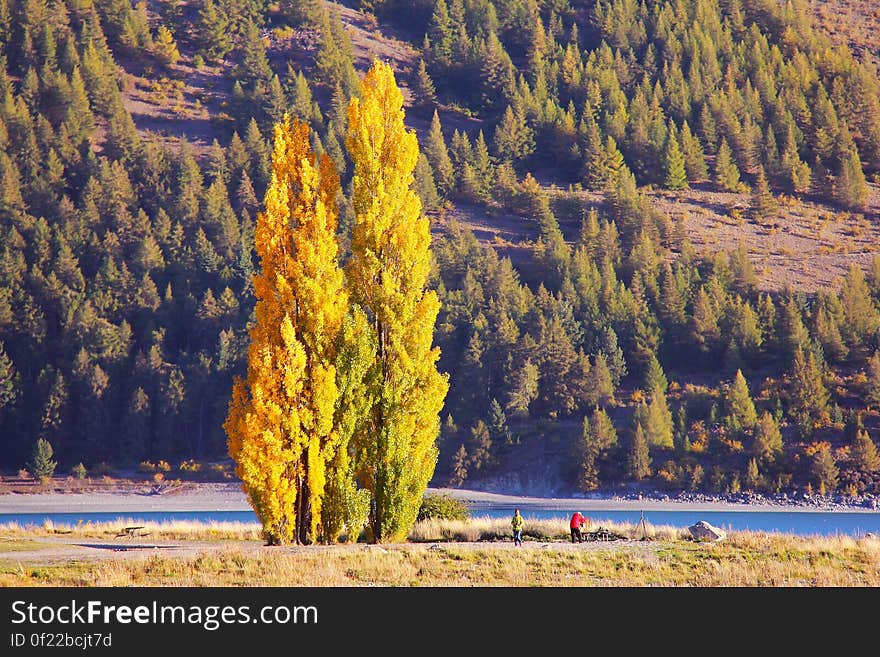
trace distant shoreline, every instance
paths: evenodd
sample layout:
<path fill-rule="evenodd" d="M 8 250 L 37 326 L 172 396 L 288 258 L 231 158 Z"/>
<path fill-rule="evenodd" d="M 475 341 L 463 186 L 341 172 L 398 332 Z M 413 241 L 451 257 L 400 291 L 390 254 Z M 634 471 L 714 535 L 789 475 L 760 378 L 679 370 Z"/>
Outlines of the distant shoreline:
<path fill-rule="evenodd" d="M 880 508 L 871 506 L 872 500 L 861 500 L 859 504 L 850 504 L 826 498 L 776 498 L 757 496 L 716 497 L 699 494 L 677 496 L 657 494 L 639 496 L 606 494 L 587 497 L 539 497 L 505 494 L 463 489 L 429 488 L 429 493 L 444 494 L 466 502 L 474 515 L 480 515 L 480 510 L 490 507 L 519 507 L 524 514 L 541 509 L 595 511 L 695 511 L 880 513 Z M 250 511 L 251 507 L 237 482 L 221 483 L 203 483 L 187 482 L 177 487 L 164 489 L 154 489 L 147 485 L 112 491 L 0 493 L 0 513 L 96 513 Z"/>

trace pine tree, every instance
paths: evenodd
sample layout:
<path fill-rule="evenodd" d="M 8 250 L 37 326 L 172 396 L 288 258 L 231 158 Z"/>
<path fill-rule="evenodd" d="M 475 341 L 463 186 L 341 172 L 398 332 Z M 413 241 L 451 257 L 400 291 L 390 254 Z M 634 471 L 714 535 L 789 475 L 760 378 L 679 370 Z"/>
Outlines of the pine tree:
<path fill-rule="evenodd" d="M 685 160 L 685 168 L 688 181 L 700 181 L 705 180 L 708 176 L 708 172 L 705 157 L 702 146 L 697 136 L 692 133 L 687 122 L 684 122 L 681 132 L 681 147 Z"/>
<path fill-rule="evenodd" d="M 457 487 L 462 485 L 468 476 L 467 464 L 469 461 L 469 457 L 465 447 L 462 443 L 453 456 L 451 467 L 451 475 L 448 482 L 451 487 Z"/>
<path fill-rule="evenodd" d="M 647 407 L 647 415 L 644 427 L 648 442 L 652 446 L 663 448 L 670 448 L 674 447 L 673 434 L 673 418 L 665 394 L 658 389 L 652 395 L 651 400 Z"/>
<path fill-rule="evenodd" d="M 676 190 L 680 190 L 688 188 L 688 178 L 685 168 L 685 158 L 681 151 L 677 137 L 674 128 L 674 124 L 670 122 L 663 151 L 663 163 L 664 185 L 667 189 Z"/>
<path fill-rule="evenodd" d="M 860 347 L 875 336 L 880 326 L 880 314 L 871 297 L 870 290 L 861 267 L 855 263 L 851 263 L 849 269 L 841 287 L 839 295 L 843 314 L 842 332 L 847 343 L 851 348 Z"/>
<path fill-rule="evenodd" d="M 515 371 L 505 408 L 510 415 L 521 417 L 528 416 L 532 402 L 537 399 L 539 391 L 539 371 L 537 366 L 527 359 L 521 368 Z"/>
<path fill-rule="evenodd" d="M 849 151 L 840 154 L 838 166 L 839 172 L 834 183 L 834 196 L 836 201 L 846 208 L 857 211 L 862 211 L 867 208 L 868 188 L 857 149 L 853 146 Z"/>
<path fill-rule="evenodd" d="M 53 455 L 53 449 L 50 443 L 43 438 L 39 438 L 34 446 L 29 467 L 30 472 L 33 477 L 41 482 L 45 482 L 53 476 L 57 463 L 52 459 Z"/>
<path fill-rule="evenodd" d="M 746 491 L 755 491 L 760 486 L 761 478 L 757 462 L 755 458 L 751 458 L 748 462 L 747 467 L 743 481 Z"/>
<path fill-rule="evenodd" d="M 602 454 L 618 445 L 618 438 L 616 430 L 609 416 L 605 410 L 601 408 L 595 408 L 590 418 L 590 423 L 593 440 Z"/>
<path fill-rule="evenodd" d="M 493 146 L 495 154 L 500 160 L 512 163 L 524 160 L 535 151 L 534 132 L 528 125 L 522 112 L 508 105 L 504 112 L 499 123 L 496 127 L 493 137 Z"/>
<path fill-rule="evenodd" d="M 598 489 L 600 485 L 598 462 L 597 464 L 600 448 L 596 443 L 588 417 L 584 417 L 580 440 L 578 444 L 579 456 L 576 479 L 576 487 L 579 491 L 586 492 Z"/>
<path fill-rule="evenodd" d="M 420 199 L 424 209 L 428 211 L 435 210 L 440 204 L 440 199 L 430 164 L 424 154 L 420 153 L 414 172 L 414 180 L 413 187 Z"/>
<path fill-rule="evenodd" d="M 228 19 L 223 11 L 219 9 L 213 0 L 202 0 L 198 16 L 197 31 L 199 44 L 207 59 L 214 61 L 221 60 L 231 51 L 233 46 L 230 40 Z"/>
<path fill-rule="evenodd" d="M 160 25 L 157 31 L 157 35 L 153 43 L 153 51 L 159 62 L 165 66 L 173 66 L 180 58 L 180 54 L 171 32 L 166 26 Z"/>
<path fill-rule="evenodd" d="M 321 3 L 317 0 L 281 0 L 278 4 L 280 13 L 294 24 L 313 28 L 320 26 L 321 16 Z"/>
<path fill-rule="evenodd" d="M 608 365 L 608 361 L 604 353 L 599 351 L 594 358 L 593 365 L 590 370 L 589 380 L 590 396 L 594 398 L 597 403 L 604 407 L 614 404 L 614 394 L 615 388 L 613 376 Z"/>
<path fill-rule="evenodd" d="M 648 439 L 640 423 L 635 425 L 633 433 L 627 453 L 626 464 L 626 472 L 627 476 L 638 481 L 643 479 L 651 474 L 651 460 Z"/>
<path fill-rule="evenodd" d="M 725 399 L 727 407 L 726 423 L 731 430 L 736 432 L 751 429 L 757 422 L 757 414 L 745 379 L 741 372 L 738 368 L 733 382 L 727 390 Z"/>
<path fill-rule="evenodd" d="M 353 64 L 353 49 L 348 33 L 342 23 L 338 10 L 334 7 L 331 11 L 325 9 L 320 28 L 321 37 L 315 61 L 317 78 L 325 83 L 332 89 L 338 85 L 346 95 L 351 96 L 357 90 L 357 77 Z"/>
<path fill-rule="evenodd" d="M 656 392 L 665 393 L 668 388 L 668 381 L 663 370 L 661 365 L 656 357 L 653 353 L 648 361 L 645 371 L 644 386 L 646 391 L 649 396 L 653 396 Z"/>
<path fill-rule="evenodd" d="M 783 449 L 783 441 L 779 427 L 774 417 L 769 411 L 765 411 L 758 420 L 755 426 L 751 453 L 763 463 L 775 461 L 782 453 Z"/>
<path fill-rule="evenodd" d="M 354 301 L 368 314 L 376 347 L 369 374 L 371 406 L 357 444 L 359 479 L 373 497 L 370 521 L 373 540 L 380 542 L 403 540 L 413 525 L 426 487 L 433 474 L 437 457 L 436 439 L 440 428 L 439 413 L 448 388 L 447 377 L 436 370 L 440 349 L 431 347 L 434 326 L 440 305 L 435 292 L 425 290 L 430 266 L 430 233 L 427 219 L 421 215 L 419 198 L 411 188 L 412 175 L 419 153 L 415 134 L 404 128 L 403 98 L 389 65 L 375 61 L 361 84 L 361 98 L 353 98 L 349 106 L 347 148 L 354 166 L 353 191 L 354 225 L 347 277 Z"/>
<path fill-rule="evenodd" d="M 497 444 L 510 444 L 514 441 L 510 430 L 505 413 L 498 401 L 493 398 L 489 406 L 488 427 L 492 441 Z"/>
<path fill-rule="evenodd" d="M 247 380 L 236 378 L 226 426 L 230 454 L 237 463 L 236 471 L 261 522 L 269 543 L 314 542 L 318 537 L 328 463 L 338 450 L 347 450 L 347 432 L 335 418 L 340 392 L 337 353 L 344 323 L 358 319 L 346 318 L 347 296 L 337 258 L 335 202 L 338 186 L 336 173 L 326 156 L 318 165 L 310 148 L 307 125 L 295 119 L 292 125 L 287 118 L 275 128 L 272 183 L 266 193 L 265 212 L 258 215 L 254 244 L 261 263 L 261 272 L 253 279 L 257 304 L 249 349 Z"/>
<path fill-rule="evenodd" d="M 733 160 L 732 152 L 725 139 L 722 139 L 716 158 L 714 168 L 714 180 L 717 185 L 725 191 L 732 192 L 739 191 L 741 185 L 740 180 L 740 174 Z"/>
<path fill-rule="evenodd" d="M 752 190 L 752 194 L 750 212 L 753 219 L 759 223 L 763 223 L 768 222 L 776 217 L 778 210 L 778 204 L 770 190 L 766 175 L 763 167 L 759 165 L 757 171 L 755 184 Z"/>
<path fill-rule="evenodd" d="M 829 420 L 829 394 L 825 386 L 823 368 L 814 351 L 808 346 L 797 351 L 793 365 L 791 399 L 791 413 L 803 436 L 811 436 L 815 428 L 824 424 Z"/>
<path fill-rule="evenodd" d="M 866 387 L 865 401 L 871 406 L 876 408 L 880 408 L 880 350 L 876 350 L 872 356 L 867 360 L 866 369 L 867 382 Z"/>
<path fill-rule="evenodd" d="M 432 167 L 435 177 L 435 181 L 439 192 L 448 199 L 455 185 L 455 173 L 452 161 L 449 155 L 443 135 L 438 114 L 435 109 L 433 116 L 424 153 Z"/>
<path fill-rule="evenodd" d="M 438 104 L 436 90 L 433 82 L 428 72 L 424 59 L 420 59 L 412 80 L 413 110 L 422 115 L 426 116 L 436 111 Z"/>
<path fill-rule="evenodd" d="M 867 431 L 861 430 L 857 432 L 851 444 L 850 453 L 850 458 L 854 468 L 861 473 L 870 475 L 880 470 L 880 454 L 878 454 L 877 448 Z"/>
<path fill-rule="evenodd" d="M 811 472 L 813 480 L 818 488 L 821 495 L 829 494 L 835 491 L 838 485 L 839 477 L 839 469 L 835 462 L 830 450 L 826 445 L 814 454 L 811 466 Z"/>
<path fill-rule="evenodd" d="M 20 393 L 19 387 L 20 383 L 20 378 L 11 359 L 7 354 L 4 348 L 4 344 L 0 340 L 0 427 L 2 424 L 3 412 L 5 408 L 10 408 L 18 397 Z"/>

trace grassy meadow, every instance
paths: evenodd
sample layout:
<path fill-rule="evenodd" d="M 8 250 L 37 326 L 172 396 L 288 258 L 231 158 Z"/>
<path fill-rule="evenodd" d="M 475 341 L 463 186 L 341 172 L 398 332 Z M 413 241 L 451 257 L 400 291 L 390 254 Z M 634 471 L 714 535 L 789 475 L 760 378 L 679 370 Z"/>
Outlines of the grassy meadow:
<path fill-rule="evenodd" d="M 603 527 L 625 536 L 626 540 L 572 544 L 559 522 L 528 520 L 523 548 L 513 548 L 506 521 L 477 518 L 464 521 L 428 520 L 416 524 L 407 543 L 384 545 L 349 543 L 331 546 L 265 547 L 257 525 L 242 523 L 147 523 L 142 536 L 133 539 L 117 538 L 119 524 L 85 524 L 73 528 L 0 526 L 0 586 L 470 586 L 635 587 L 658 586 L 735 587 L 782 586 L 833 587 L 880 586 L 880 539 L 869 537 L 808 537 L 735 531 L 718 543 L 694 542 L 683 528 L 649 526 L 646 531 L 631 525 L 603 523 Z M 83 553 L 84 547 L 112 547 L 99 557 Z"/>

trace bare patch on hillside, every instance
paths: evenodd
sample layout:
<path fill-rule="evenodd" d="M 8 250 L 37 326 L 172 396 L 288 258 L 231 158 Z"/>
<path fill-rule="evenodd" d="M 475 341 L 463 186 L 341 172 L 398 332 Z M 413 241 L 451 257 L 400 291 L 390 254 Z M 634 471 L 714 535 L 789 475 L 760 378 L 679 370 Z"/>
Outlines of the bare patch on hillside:
<path fill-rule="evenodd" d="M 880 67 L 880 0 L 816 0 L 812 5 L 817 27 L 826 32 L 838 43 L 845 43 L 863 61 L 871 61 Z"/>
<path fill-rule="evenodd" d="M 788 285 L 795 289 L 810 292 L 835 286 L 838 278 L 844 276 L 853 262 L 867 269 L 873 257 L 880 249 L 880 187 L 872 185 L 870 209 L 864 214 L 846 212 L 825 204 L 782 195 L 779 199 L 779 215 L 777 219 L 759 224 L 749 217 L 749 194 L 741 194 L 692 190 L 684 193 L 654 192 L 650 195 L 655 204 L 672 218 L 682 220 L 687 235 L 698 252 L 709 253 L 736 249 L 741 243 L 745 246 L 754 264 L 762 290 L 779 290 Z"/>

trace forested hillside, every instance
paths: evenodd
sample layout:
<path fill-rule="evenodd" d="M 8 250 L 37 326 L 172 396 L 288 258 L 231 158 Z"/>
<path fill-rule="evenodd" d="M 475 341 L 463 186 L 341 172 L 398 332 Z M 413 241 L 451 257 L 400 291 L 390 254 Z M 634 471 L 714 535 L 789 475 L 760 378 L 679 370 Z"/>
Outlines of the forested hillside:
<path fill-rule="evenodd" d="M 450 378 L 435 482 L 571 492 L 640 481 L 674 490 L 880 492 L 880 255 L 880 81 L 858 20 L 849 36 L 828 17 L 826 3 L 761 0 L 369 0 L 341 5 L 310 0 L 152 0 L 0 0 L 0 465 L 13 472 L 25 464 L 38 437 L 50 441 L 64 473 L 77 463 L 133 468 L 142 462 L 224 459 L 228 455 L 223 427 L 235 374 L 242 375 L 253 307 L 253 225 L 269 181 L 272 128 L 287 112 L 310 123 L 316 151 L 330 154 L 341 174 L 340 231 L 345 244 L 351 224 L 351 166 L 344 147 L 347 100 L 374 56 L 389 60 L 407 89 L 407 121 L 418 133 L 422 152 L 413 183 L 433 223 L 433 283 L 442 303 L 435 339 Z"/>

